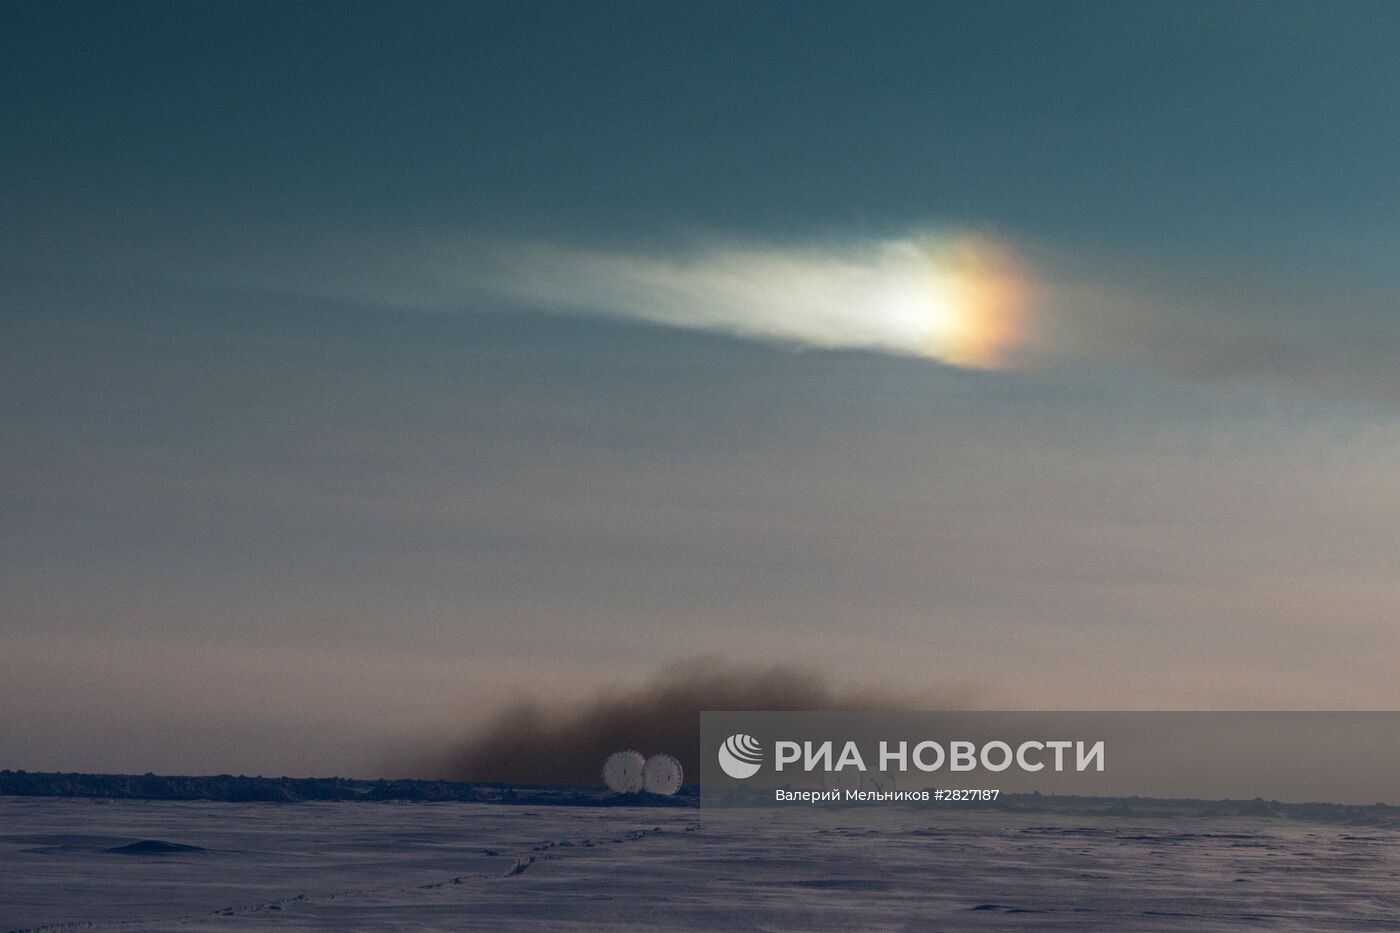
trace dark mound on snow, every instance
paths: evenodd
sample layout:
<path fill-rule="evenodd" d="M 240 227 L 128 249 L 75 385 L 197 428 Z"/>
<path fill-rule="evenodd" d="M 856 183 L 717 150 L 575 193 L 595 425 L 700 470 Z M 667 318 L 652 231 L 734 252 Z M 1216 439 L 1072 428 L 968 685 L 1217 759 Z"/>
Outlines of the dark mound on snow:
<path fill-rule="evenodd" d="M 132 843 L 107 849 L 109 853 L 129 855 L 162 855 L 201 852 L 206 851 L 201 847 L 197 846 L 173 843 L 157 840 L 143 840 Z"/>

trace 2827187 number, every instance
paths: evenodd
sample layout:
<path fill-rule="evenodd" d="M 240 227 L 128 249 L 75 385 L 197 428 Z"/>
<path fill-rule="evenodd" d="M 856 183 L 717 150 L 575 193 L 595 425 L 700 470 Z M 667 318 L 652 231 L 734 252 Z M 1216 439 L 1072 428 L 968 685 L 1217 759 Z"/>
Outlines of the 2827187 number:
<path fill-rule="evenodd" d="M 957 802 L 962 801 L 995 801 L 999 796 L 999 789 L 939 789 L 934 792 L 934 800 Z"/>

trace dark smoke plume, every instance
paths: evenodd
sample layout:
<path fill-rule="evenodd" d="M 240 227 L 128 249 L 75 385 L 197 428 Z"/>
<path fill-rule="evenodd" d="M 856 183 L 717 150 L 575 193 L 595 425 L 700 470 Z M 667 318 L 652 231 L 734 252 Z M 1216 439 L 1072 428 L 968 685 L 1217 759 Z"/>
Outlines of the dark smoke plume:
<path fill-rule="evenodd" d="M 948 698 L 918 697 L 886 691 L 836 688 L 815 672 L 787 666 L 746 667 L 710 660 L 673 664 L 646 685 L 624 690 L 606 690 L 592 699 L 553 709 L 532 700 L 509 706 L 453 756 L 445 769 L 447 776 L 462 780 L 521 783 L 597 785 L 600 781 L 600 766 L 609 753 L 628 748 L 647 754 L 666 751 L 679 759 L 691 783 L 698 774 L 699 712 L 706 710 L 884 710 L 949 707 Z"/>

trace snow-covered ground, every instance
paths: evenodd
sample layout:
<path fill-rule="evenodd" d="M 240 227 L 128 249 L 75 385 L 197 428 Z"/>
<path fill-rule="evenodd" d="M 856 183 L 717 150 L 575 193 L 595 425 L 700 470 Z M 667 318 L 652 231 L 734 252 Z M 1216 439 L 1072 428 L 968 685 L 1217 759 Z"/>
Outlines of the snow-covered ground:
<path fill-rule="evenodd" d="M 695 928 L 830 929 L 1233 929 L 1246 928 L 1400 929 L 1400 830 L 1273 818 L 1019 816 L 949 809 L 861 818 L 859 826 L 803 825 L 791 814 L 757 813 L 736 820 L 704 818 L 696 810 L 405 803 L 239 804 L 0 797 L 0 928 L 185 930 L 290 929 L 360 930 Z M 146 841 L 196 848 L 167 851 Z"/>

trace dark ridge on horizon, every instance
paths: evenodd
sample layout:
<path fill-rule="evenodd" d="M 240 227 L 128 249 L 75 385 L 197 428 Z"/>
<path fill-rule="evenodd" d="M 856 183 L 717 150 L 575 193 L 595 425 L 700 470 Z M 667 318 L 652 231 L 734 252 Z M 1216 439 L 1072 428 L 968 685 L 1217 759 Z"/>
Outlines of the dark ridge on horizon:
<path fill-rule="evenodd" d="M 0 770 L 0 798 L 98 798 L 119 800 L 202 801 L 222 803 L 383 802 L 475 803 L 553 806 L 699 808 L 699 787 L 689 784 L 672 797 L 649 794 L 614 794 L 601 788 L 570 785 L 517 785 L 444 781 L 231 776 L 134 775 Z M 1011 792 L 994 801 L 910 805 L 907 809 L 936 812 L 989 811 L 1093 817 L 1169 820 L 1184 816 L 1203 818 L 1271 817 L 1400 829 L 1400 805 L 1278 801 L 1262 799 L 1220 799 L 1086 796 Z M 131 851 L 156 850 L 163 842 L 143 839 Z"/>
<path fill-rule="evenodd" d="M 496 803 L 535 805 L 690 807 L 698 806 L 698 788 L 690 786 L 669 797 L 643 793 L 618 795 L 597 787 L 522 785 L 509 786 L 498 782 L 469 782 L 399 779 L 306 778 L 220 775 L 193 776 L 144 774 L 138 775 L 0 770 L 0 797 L 46 797 L 148 800 L 287 803 L 345 801 L 390 801 Z"/>

